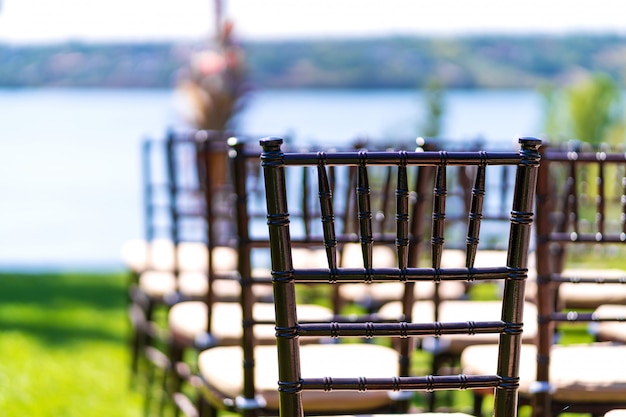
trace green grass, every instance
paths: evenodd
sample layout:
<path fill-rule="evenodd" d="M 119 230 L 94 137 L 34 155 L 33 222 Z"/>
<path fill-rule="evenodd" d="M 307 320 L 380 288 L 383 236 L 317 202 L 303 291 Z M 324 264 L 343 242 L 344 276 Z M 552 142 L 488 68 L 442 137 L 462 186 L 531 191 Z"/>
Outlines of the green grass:
<path fill-rule="evenodd" d="M 6 274 L 0 274 L 0 373 L 0 414 L 4 416 L 70 417 L 109 416 L 141 416 L 142 399 L 141 390 L 130 389 L 129 374 L 128 324 L 126 310 L 126 277 L 122 274 L 109 275 L 67 274 Z"/>
<path fill-rule="evenodd" d="M 123 274 L 102 275 L 90 274 L 0 274 L 0 379 L 0 416 L 69 417 L 111 416 L 128 417 L 142 416 L 143 388 L 131 388 L 129 376 L 129 350 L 128 343 L 129 327 L 126 310 L 126 293 L 127 277 Z M 454 408 L 469 412 L 472 404 L 471 393 L 461 392 L 438 395 L 440 405 L 452 403 Z M 430 355 L 422 351 L 416 351 L 413 364 L 418 375 L 429 373 Z M 472 298 L 488 299 L 493 297 L 494 288 L 484 286 L 473 291 Z M 576 341 L 585 333 L 583 328 L 568 335 L 568 342 Z M 427 404 L 424 395 L 416 394 L 415 405 L 421 409 Z M 528 416 L 529 410 L 525 406 L 520 415 Z M 224 417 L 232 414 L 223 412 Z"/>

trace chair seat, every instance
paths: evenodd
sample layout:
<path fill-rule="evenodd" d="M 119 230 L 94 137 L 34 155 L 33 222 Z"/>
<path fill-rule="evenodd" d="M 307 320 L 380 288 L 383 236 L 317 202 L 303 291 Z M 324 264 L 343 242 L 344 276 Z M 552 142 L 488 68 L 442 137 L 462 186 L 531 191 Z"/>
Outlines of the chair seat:
<path fill-rule="evenodd" d="M 401 298 L 404 290 L 404 283 L 395 282 L 393 283 L 353 284 L 340 286 L 339 291 L 341 299 L 359 303 L 368 303 L 383 304 Z M 439 292 L 441 299 L 448 300 L 458 299 L 464 296 L 466 288 L 464 284 L 458 281 L 441 283 L 439 288 Z M 435 284 L 431 282 L 416 282 L 414 295 L 417 300 L 425 300 L 433 298 Z"/>
<path fill-rule="evenodd" d="M 621 317 L 624 321 L 607 321 L 595 323 L 593 325 L 594 331 L 598 340 L 605 341 L 614 341 L 622 343 L 626 343 L 626 305 L 613 305 L 606 304 L 597 308 L 594 313 L 599 317 Z"/>
<path fill-rule="evenodd" d="M 390 377 L 397 375 L 398 363 L 398 353 L 393 349 L 373 344 L 362 344 L 313 344 L 301 346 L 302 377 L 350 377 L 357 375 L 368 377 Z M 207 383 L 214 388 L 219 387 L 221 394 L 229 398 L 235 398 L 241 394 L 243 387 L 243 378 L 241 368 L 243 360 L 242 349 L 238 346 L 211 348 L 200 353 L 198 360 L 200 374 Z M 306 409 L 311 412 L 320 412 L 331 411 L 336 413 L 383 408 L 393 403 L 387 391 L 371 391 L 360 392 L 336 390 L 331 392 L 317 391 L 305 391 L 302 396 Z M 278 371 L 276 346 L 256 346 L 255 351 L 255 384 L 258 394 L 265 400 L 267 409 L 278 409 Z M 373 361 L 363 364 L 364 357 L 377 358 Z"/>
<path fill-rule="evenodd" d="M 371 301 L 381 304 L 394 300 L 401 299 L 403 283 L 382 283 L 377 285 L 365 284 L 344 285 L 340 287 L 340 294 L 343 299 L 357 302 L 362 301 Z M 507 252 L 502 250 L 482 250 L 477 252 L 474 264 L 475 267 L 486 267 L 506 264 Z M 439 293 L 442 300 L 456 300 L 464 297 L 467 289 L 465 283 L 458 281 L 450 281 L 440 283 Z M 441 267 L 450 268 L 464 267 L 466 254 L 464 250 L 452 249 L 445 249 L 442 255 Z M 430 282 L 417 282 L 415 286 L 415 296 L 417 300 L 427 300 L 433 298 L 434 284 Z M 534 254 L 529 255 L 529 269 L 534 268 Z M 379 265 L 391 267 L 396 266 L 392 263 L 388 265 Z M 390 249 L 385 246 L 379 249 Z M 363 258 L 359 255 L 359 259 Z"/>
<path fill-rule="evenodd" d="M 156 298 L 162 298 L 166 296 L 177 292 L 176 276 L 173 272 L 159 271 L 146 271 L 139 276 L 139 288 L 145 293 L 151 297 Z M 178 289 L 180 293 L 190 297 L 200 297 L 206 295 L 208 288 L 208 282 L 206 274 L 202 272 L 180 272 L 178 279 Z M 240 291 L 240 285 L 238 281 L 234 279 L 221 279 L 214 282 L 214 288 L 216 295 L 230 299 L 236 299 Z"/>
<path fill-rule="evenodd" d="M 155 239 L 149 243 L 139 239 L 133 239 L 124 243 L 121 250 L 121 256 L 124 263 L 130 270 L 139 273 L 150 270 L 163 271 L 173 271 L 176 252 L 177 266 L 180 271 L 208 272 L 208 250 L 205 243 L 199 242 L 179 242 L 175 249 L 173 241 L 166 239 Z M 236 249 L 224 246 L 212 248 L 213 254 L 213 270 L 220 274 L 236 270 L 237 266 L 237 254 Z"/>
<path fill-rule="evenodd" d="M 576 345 L 556 345 L 552 346 L 550 367 L 552 398 L 558 401 L 592 402 L 613 401 L 618 400 L 623 401 L 626 396 L 626 346 L 608 343 L 595 343 Z M 461 357 L 461 365 L 466 374 L 482 374 L 488 372 L 495 372 L 492 359 L 497 353 L 497 345 L 478 345 L 469 347 L 464 351 Z M 536 347 L 532 345 L 523 345 L 521 352 L 520 375 L 520 395 L 530 396 L 535 387 L 536 369 Z"/>
<path fill-rule="evenodd" d="M 342 245 L 340 257 L 340 266 L 347 268 L 363 268 L 363 258 L 361 245 L 358 243 L 348 243 Z M 373 267 L 393 267 L 398 265 L 397 256 L 394 249 L 386 245 L 374 245 L 373 250 Z M 328 265 L 328 264 L 324 257 L 324 265 Z"/>
<path fill-rule="evenodd" d="M 626 304 L 626 284 L 610 283 L 599 285 L 595 283 L 568 283 L 562 283 L 559 287 L 559 298 L 566 308 L 593 309 L 603 304 Z M 626 277 L 626 271 L 615 269 L 606 270 L 596 269 L 577 269 L 564 270 L 561 276 L 568 277 L 593 278 L 621 278 Z"/>
<path fill-rule="evenodd" d="M 139 289 L 149 296 L 156 299 L 162 299 L 168 295 L 175 294 L 177 290 L 175 273 L 163 271 L 146 271 L 139 276 Z M 202 272 L 180 272 L 178 279 L 178 289 L 182 295 L 194 298 L 202 297 L 207 294 L 208 287 L 208 283 L 206 274 Z M 234 273 L 231 278 L 225 278 L 215 279 L 213 283 L 213 292 L 217 300 L 238 301 L 240 294 L 241 286 Z M 270 285 L 256 285 L 253 290 L 258 299 L 268 300 L 271 299 L 272 289 Z"/>
<path fill-rule="evenodd" d="M 175 304 L 170 310 L 168 318 L 168 326 L 174 338 L 180 343 L 191 346 L 194 342 L 201 342 L 199 338 L 204 336 L 207 331 L 207 305 L 200 301 L 189 301 Z M 215 302 L 213 306 L 211 335 L 221 344 L 228 345 L 239 344 L 242 336 L 242 316 L 240 304 L 236 303 Z M 332 311 L 324 307 L 313 305 L 299 305 L 298 314 L 301 320 L 330 320 L 333 316 Z M 275 314 L 273 303 L 256 302 L 253 307 L 253 314 L 255 319 L 261 321 L 274 321 Z M 275 343 L 275 330 L 273 324 L 263 325 L 259 324 L 253 327 L 255 336 L 260 343 Z"/>
<path fill-rule="evenodd" d="M 502 301 L 477 301 L 451 300 L 441 302 L 439 310 L 439 322 L 466 322 L 470 317 L 472 321 L 482 321 L 501 320 Z M 468 345 L 498 343 L 499 334 L 458 334 L 424 338 L 422 342 L 423 348 L 434 353 L 446 352 L 452 354 L 460 354 Z M 533 341 L 537 333 L 537 310 L 534 304 L 526 303 L 524 310 L 524 319 L 523 340 L 529 342 Z M 434 322 L 434 306 L 432 301 L 419 301 L 414 304 L 412 312 L 413 316 L 413 322 Z M 402 316 L 402 306 L 400 302 L 387 303 L 381 308 L 380 315 L 386 319 L 396 319 Z"/>
<path fill-rule="evenodd" d="M 339 287 L 339 294 L 343 300 L 359 303 L 380 305 L 395 300 L 401 299 L 403 293 L 404 285 L 398 281 L 393 283 L 358 284 L 343 285 Z M 397 267 L 397 257 L 394 250 L 387 246 L 375 246 L 373 257 L 376 267 Z M 343 267 L 363 267 L 363 260 L 359 244 L 348 244 L 343 247 L 342 263 Z M 464 296 L 467 287 L 461 282 L 447 282 L 440 285 L 439 291 L 442 299 L 458 299 Z M 465 252 L 460 250 L 445 250 L 442 259 L 442 264 L 455 267 L 463 265 L 465 260 Z M 432 299 L 434 292 L 434 282 L 418 282 L 415 286 L 415 299 Z"/>
<path fill-rule="evenodd" d="M 150 242 L 139 239 L 132 239 L 123 244 L 121 250 L 121 257 L 124 264 L 132 271 L 138 273 L 151 269 L 165 271 L 172 269 L 173 261 L 174 246 L 172 241 L 167 239 L 156 239 Z"/>

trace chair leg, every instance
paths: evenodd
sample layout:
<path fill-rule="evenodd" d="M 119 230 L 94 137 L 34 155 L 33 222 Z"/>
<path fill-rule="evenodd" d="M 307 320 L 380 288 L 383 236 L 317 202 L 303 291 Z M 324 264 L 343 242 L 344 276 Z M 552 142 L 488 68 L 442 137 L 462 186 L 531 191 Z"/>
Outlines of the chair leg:
<path fill-rule="evenodd" d="M 138 366 L 139 360 L 140 340 L 139 335 L 137 329 L 133 329 L 131 337 L 131 381 L 135 381 L 139 371 L 139 364 Z"/>
<path fill-rule="evenodd" d="M 162 369 L 161 381 L 160 388 L 160 398 L 158 412 L 158 416 L 163 417 L 165 414 L 165 410 L 167 405 L 170 401 L 170 396 L 171 392 L 169 391 L 168 382 L 168 375 L 169 373 L 167 369 Z"/>
<path fill-rule="evenodd" d="M 144 414 L 143 412 L 144 417 L 150 417 L 151 413 L 153 394 L 153 388 L 154 390 L 153 384 L 155 377 L 155 365 L 148 363 L 148 370 L 145 383 L 146 384 L 145 388 L 144 403 Z"/>
<path fill-rule="evenodd" d="M 200 417 L 218 417 L 218 410 L 214 407 L 209 404 L 208 403 L 202 396 L 201 393 L 198 397 L 198 402 L 197 409 L 198 407 Z"/>
<path fill-rule="evenodd" d="M 477 417 L 478 417 L 482 416 L 483 396 L 477 392 L 473 392 L 473 415 Z"/>
<path fill-rule="evenodd" d="M 170 368 L 168 369 L 170 381 L 169 380 L 168 386 L 172 393 L 180 391 L 184 377 L 188 375 L 181 375 L 181 370 L 183 361 L 184 353 L 184 349 L 180 346 L 175 343 L 176 342 L 171 342 L 168 348 L 169 352 Z"/>
<path fill-rule="evenodd" d="M 131 329 L 130 342 L 130 382 L 131 387 L 136 386 L 139 378 L 142 355 L 141 354 L 145 348 L 144 342 L 145 336 L 144 337 L 145 325 L 141 320 L 142 319 L 133 318 L 133 328 Z"/>

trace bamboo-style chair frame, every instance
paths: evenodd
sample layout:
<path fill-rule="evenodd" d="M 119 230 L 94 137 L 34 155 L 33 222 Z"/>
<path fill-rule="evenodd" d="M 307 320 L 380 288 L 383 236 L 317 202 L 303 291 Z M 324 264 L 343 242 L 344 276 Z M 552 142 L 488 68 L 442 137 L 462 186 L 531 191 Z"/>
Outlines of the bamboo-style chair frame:
<path fill-rule="evenodd" d="M 583 248 L 606 247 L 610 245 L 623 245 L 626 241 L 626 153 L 591 151 L 582 152 L 553 149 L 547 146 L 542 149 L 542 164 L 540 168 L 537 187 L 537 234 L 537 271 L 539 328 L 537 348 L 537 373 L 534 394 L 532 398 L 533 416 L 540 417 L 559 414 L 564 409 L 573 412 L 589 412 L 597 416 L 613 408 L 625 408 L 626 398 L 603 402 L 573 401 L 560 402 L 553 398 L 551 379 L 558 376 L 550 373 L 551 351 L 558 326 L 565 323 L 613 321 L 624 321 L 622 316 L 600 316 L 588 311 L 564 310 L 558 296 L 559 286 L 564 283 L 617 284 L 626 284 L 626 277 L 607 277 L 601 275 L 601 270 L 594 276 L 562 275 L 567 259 L 568 251 Z M 583 202 L 586 198 L 589 203 L 584 208 L 593 212 L 583 213 Z M 582 182 L 586 183 L 585 198 L 581 196 Z M 612 213 L 609 206 L 620 208 Z M 593 348 L 589 347 L 589 355 L 593 355 Z M 616 220 L 613 224 L 608 225 L 611 218 Z M 580 374 L 580 381 L 584 380 L 584 374 Z M 611 186 L 615 192 L 609 192 Z"/>
<path fill-rule="evenodd" d="M 128 266 L 130 275 L 128 291 L 129 313 L 131 324 L 131 334 L 130 338 L 131 352 L 131 373 L 134 378 L 139 370 L 139 363 L 143 356 L 144 347 L 148 343 L 149 333 L 148 325 L 152 309 L 152 302 L 147 295 L 142 292 L 138 286 L 140 274 L 152 268 L 152 246 L 156 238 L 169 232 L 169 218 L 167 224 L 163 225 L 162 215 L 169 212 L 167 202 L 162 200 L 168 195 L 167 190 L 168 186 L 163 178 L 155 178 L 154 166 L 156 157 L 154 153 L 160 153 L 164 158 L 165 152 L 164 142 L 146 138 L 141 145 L 141 158 L 144 240 L 132 242 L 122 249 L 122 254 Z"/>
<path fill-rule="evenodd" d="M 146 387 L 146 410 L 153 408 L 153 385 L 155 381 L 155 368 L 163 370 L 163 397 L 158 406 L 162 408 L 168 395 L 179 383 L 173 368 L 182 358 L 184 348 L 188 347 L 173 338 L 169 328 L 154 321 L 155 309 L 162 305 L 167 310 L 181 301 L 201 300 L 211 304 L 213 293 L 211 287 L 216 275 L 213 270 L 213 256 L 209 256 L 213 248 L 221 244 L 231 235 L 216 239 L 212 226 L 216 221 L 216 211 L 211 197 L 224 192 L 221 188 L 229 187 L 228 183 L 213 181 L 205 160 L 207 153 L 214 154 L 221 152 L 226 160 L 228 148 L 226 142 L 228 134 L 223 132 L 201 130 L 186 132 L 169 131 L 165 140 L 160 142 L 164 150 L 163 167 L 165 171 L 166 184 L 162 185 L 167 191 L 167 205 L 165 209 L 168 216 L 166 239 L 170 241 L 172 247 L 171 264 L 166 272 L 168 276 L 153 276 L 153 285 L 160 286 L 154 281 L 162 279 L 168 289 L 164 294 L 156 296 L 144 293 L 139 298 L 140 288 L 133 288 L 136 299 L 141 301 L 143 324 L 142 329 L 134 329 L 133 342 L 133 357 L 144 354 L 149 363 Z M 180 287 L 180 276 L 190 272 L 187 260 L 191 262 L 192 286 Z M 202 344 L 212 343 L 210 336 L 201 340 Z M 222 219 L 234 217 L 226 213 L 220 213 Z M 143 165 L 147 174 L 152 169 L 149 165 Z M 185 251 L 184 245 L 192 246 L 192 251 Z M 146 190 L 146 200 L 151 197 Z M 173 278 L 173 286 L 168 282 Z M 151 207 L 145 210 L 155 210 Z"/>
<path fill-rule="evenodd" d="M 143 290 L 140 281 L 141 274 L 153 270 L 172 274 L 175 278 L 180 271 L 178 244 L 183 240 L 180 230 L 180 221 L 186 217 L 203 217 L 204 211 L 201 198 L 197 198 L 201 192 L 200 187 L 193 187 L 189 184 L 181 185 L 179 178 L 180 162 L 177 157 L 177 149 L 182 144 L 192 143 L 192 138 L 169 131 L 165 140 L 145 140 L 142 145 L 142 170 L 144 209 L 145 251 L 143 255 L 145 266 L 140 271 L 133 271 L 133 276 L 129 290 L 131 303 L 130 312 L 133 323 L 132 346 L 131 358 L 133 370 L 137 370 L 138 362 L 143 350 L 153 344 L 153 339 L 165 337 L 163 330 L 158 328 L 153 321 L 154 309 L 161 305 L 177 302 L 181 296 L 176 285 L 169 292 L 161 294 L 152 294 Z M 193 211 L 189 207 L 181 208 L 179 204 L 181 194 L 195 195 L 196 199 Z M 163 169 L 162 177 L 156 178 L 155 165 Z M 151 243 L 156 241 L 165 244 L 166 248 L 158 248 Z M 162 158 L 157 160 L 155 153 Z M 192 166 L 197 165 L 192 160 Z"/>
<path fill-rule="evenodd" d="M 256 146 L 252 149 L 248 140 L 240 136 L 233 136 L 227 139 L 229 177 L 231 181 L 231 193 L 229 200 L 235 219 L 234 229 L 235 235 L 234 247 L 237 251 L 237 280 L 240 285 L 240 295 L 236 301 L 241 308 L 242 322 L 242 336 L 237 346 L 241 348 L 243 364 L 238 371 L 243 372 L 243 385 L 241 391 L 236 398 L 228 397 L 221 389 L 220 384 L 212 385 L 196 373 L 190 374 L 188 369 L 183 369 L 186 378 L 195 388 L 200 395 L 198 405 L 190 403 L 189 398 L 181 392 L 174 392 L 173 397 L 178 408 L 191 415 L 195 413 L 212 415 L 220 410 L 226 410 L 248 416 L 271 414 L 275 411 L 264 409 L 263 401 L 258 398 L 255 377 L 255 347 L 269 343 L 255 336 L 255 325 L 274 325 L 274 320 L 255 318 L 254 307 L 260 301 L 257 295 L 257 288 L 264 286 L 271 290 L 271 278 L 268 271 L 265 276 L 259 275 L 254 260 L 256 250 L 266 251 L 269 268 L 269 241 L 266 234 L 253 233 L 254 226 L 262 223 L 265 233 L 265 214 L 259 162 L 260 152 Z M 295 214 L 300 220 L 305 234 L 298 242 L 299 247 L 308 248 L 312 233 L 308 226 L 312 223 L 310 218 L 320 214 L 309 211 L 311 196 L 307 170 L 302 170 L 299 174 L 301 190 L 299 209 Z M 207 212 L 210 241 L 219 241 L 220 237 L 211 226 L 215 223 L 216 215 L 210 210 L 215 206 L 210 191 L 207 187 Z M 200 144 L 199 152 L 202 156 L 201 166 L 210 167 L 215 148 L 211 143 Z M 208 349 L 233 346 L 221 342 L 218 338 L 214 338 L 209 327 L 204 339 L 208 342 L 197 348 Z M 212 322 L 212 306 L 215 301 L 211 289 L 205 300 L 208 306 L 208 324 Z M 205 183 L 212 184 L 210 171 L 203 167 L 202 171 L 206 178 Z M 209 280 L 210 289 L 215 282 L 220 277 L 216 275 Z M 177 359 L 182 359 L 181 352 L 177 352 Z"/>
<path fill-rule="evenodd" d="M 525 281 L 527 274 L 526 267 L 532 220 L 540 141 L 533 139 L 521 139 L 521 152 L 405 152 L 285 153 L 281 151 L 282 138 L 269 138 L 261 141 L 263 152 L 261 156 L 266 185 L 267 215 L 272 255 L 272 275 L 276 308 L 276 330 L 279 366 L 280 417 L 304 416 L 302 393 L 308 390 L 378 390 L 401 391 L 480 388 L 495 388 L 495 416 L 517 416 L 517 396 Z M 396 377 L 373 379 L 356 377 L 344 378 L 303 378 L 300 371 L 299 354 L 300 338 L 311 336 L 348 337 L 373 337 L 384 336 L 408 339 L 414 336 L 472 333 L 491 332 L 500 334 L 498 375 L 411 376 L 400 371 Z M 511 213 L 507 265 L 484 268 L 440 268 L 445 233 L 446 167 L 457 165 L 478 165 L 477 182 L 472 200 L 466 250 L 471 261 L 476 252 L 484 192 L 484 173 L 487 165 L 517 165 L 515 196 Z M 355 323 L 299 323 L 294 312 L 297 304 L 295 291 L 296 283 L 311 283 L 390 282 L 395 281 L 407 283 L 403 299 L 406 321 L 382 323 L 372 321 Z M 417 281 L 480 280 L 505 280 L 502 319 L 486 322 L 442 323 L 412 323 L 410 311 L 413 301 L 412 284 Z M 312 166 L 318 169 L 323 244 L 326 250 L 327 266 L 313 269 L 293 269 L 289 211 L 287 205 L 286 166 Z M 327 180 L 326 168 L 335 165 L 350 165 L 358 167 L 357 198 L 358 202 L 359 238 L 362 248 L 364 268 L 340 268 L 337 262 L 337 243 L 332 206 L 332 192 Z M 371 268 L 374 241 L 367 166 L 392 165 L 398 169 L 396 213 L 398 268 Z M 432 268 L 408 268 L 409 244 L 409 192 L 406 171 L 409 166 L 436 167 L 431 234 L 432 248 Z M 406 355 L 401 355 L 401 362 L 409 360 Z"/>

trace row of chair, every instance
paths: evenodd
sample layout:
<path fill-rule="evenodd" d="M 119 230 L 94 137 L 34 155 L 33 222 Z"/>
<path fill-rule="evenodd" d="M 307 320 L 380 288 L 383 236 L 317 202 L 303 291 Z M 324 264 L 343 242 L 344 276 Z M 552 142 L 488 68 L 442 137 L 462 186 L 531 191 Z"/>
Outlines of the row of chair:
<path fill-rule="evenodd" d="M 516 415 L 518 387 L 522 403 L 534 401 L 535 416 L 545 415 L 573 405 L 561 402 L 551 378 L 538 379 L 532 368 L 541 372 L 546 367 L 526 365 L 527 352 L 535 339 L 546 342 L 545 324 L 554 313 L 546 309 L 568 305 L 565 286 L 579 287 L 583 277 L 574 275 L 570 283 L 544 285 L 553 275 L 542 270 L 545 234 L 539 232 L 541 218 L 564 234 L 573 223 L 560 221 L 540 206 L 554 190 L 542 191 L 542 178 L 555 188 L 545 163 L 558 155 L 545 150 L 538 176 L 538 140 L 524 140 L 520 152 L 370 152 L 363 149 L 346 152 L 283 152 L 278 139 L 263 140 L 263 153 L 256 143 L 234 142 L 227 146 L 226 135 L 200 131 L 188 137 L 171 136 L 166 145 L 171 196 L 191 191 L 191 205 L 170 197 L 170 224 L 172 263 L 168 271 L 170 284 L 149 296 L 150 268 L 138 269 L 132 292 L 134 319 L 137 331 L 136 357 L 148 346 L 149 357 L 167 371 L 165 393 L 189 414 L 214 415 L 220 408 L 251 416 L 275 413 L 280 408 L 282 415 L 299 415 L 302 406 L 309 413 L 407 412 L 413 398 L 408 392 L 471 388 L 478 398 L 495 391 L 494 409 L 497 415 Z M 465 299 L 473 282 L 498 281 L 502 299 L 479 303 Z M 430 376 L 416 377 L 412 361 L 415 348 L 427 349 L 435 356 Z M 205 232 L 201 243 L 192 245 L 182 236 L 184 216 L 201 220 L 190 227 Z M 535 181 L 537 176 L 537 249 L 528 257 Z M 181 170 L 175 166 L 179 148 L 188 150 L 184 165 L 191 168 L 192 185 L 178 184 Z M 624 401 L 591 401 L 574 408 L 597 413 L 622 405 Z M 460 357 L 464 375 L 449 375 L 441 369 L 443 357 Z M 167 324 L 162 332 L 155 331 L 154 305 L 166 303 Z M 185 277 L 186 256 L 196 263 L 200 285 L 190 285 L 195 280 Z M 361 303 L 366 316 L 343 315 L 347 303 Z M 200 395 L 194 406 L 181 393 L 185 381 Z M 487 251 L 490 228 L 494 230 L 499 251 Z M 571 220 L 575 196 L 558 198 L 570 206 L 563 212 Z M 602 326 L 610 323 L 600 310 L 592 317 Z M 498 367 L 482 368 L 486 358 L 498 358 Z M 360 372 L 344 374 L 342 368 L 351 363 Z M 541 365 L 551 356 L 552 350 L 539 355 Z M 158 336 L 163 336 L 164 348 L 158 355 Z M 311 305 L 315 295 L 327 306 Z M 613 398 L 620 399 L 619 376 Z M 499 187 L 489 184 L 494 178 L 503 178 Z M 559 251 L 559 265 L 564 266 L 564 250 Z M 259 156 L 265 172 L 264 182 L 259 170 Z M 549 334 L 550 346 L 557 333 L 553 328 Z M 300 381 L 299 372 L 314 379 Z M 298 322 L 291 313 L 298 304 Z M 473 414 L 482 412 L 478 401 Z M 488 212 L 495 203 L 497 215 Z M 221 284 L 231 289 L 220 293 Z M 619 362 L 611 368 L 619 373 Z"/>
<path fill-rule="evenodd" d="M 626 157 L 624 153 L 597 152 L 582 152 L 545 148 L 537 188 L 536 230 L 537 272 L 536 287 L 539 330 L 536 344 L 523 346 L 520 356 L 524 372 L 521 376 L 520 395 L 527 401 L 532 403 L 534 416 L 554 415 L 564 410 L 601 415 L 610 409 L 626 406 L 626 364 L 621 360 L 626 352 L 623 335 L 626 331 L 624 320 L 624 305 L 626 293 L 626 272 L 607 267 L 608 260 L 615 259 L 614 265 L 623 265 L 623 244 L 626 240 Z M 555 343 L 555 339 L 567 336 L 567 330 L 589 321 L 595 324 L 594 335 L 604 343 L 579 344 Z M 469 369 L 479 372 L 484 368 L 478 364 L 482 355 L 490 356 L 487 350 L 473 346 L 463 359 Z"/>

